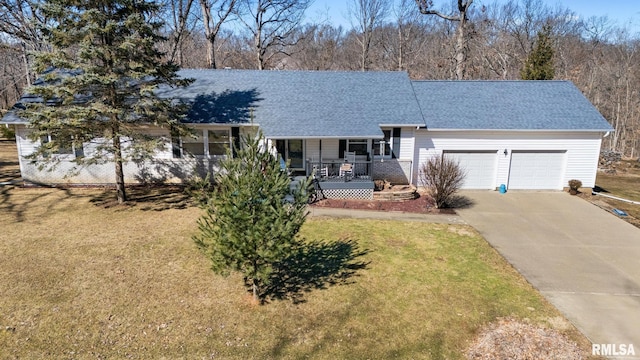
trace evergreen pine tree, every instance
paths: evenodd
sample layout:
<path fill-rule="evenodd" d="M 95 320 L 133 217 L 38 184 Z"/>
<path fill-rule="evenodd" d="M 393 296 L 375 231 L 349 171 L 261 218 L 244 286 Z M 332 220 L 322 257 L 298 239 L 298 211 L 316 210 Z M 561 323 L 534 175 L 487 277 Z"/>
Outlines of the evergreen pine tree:
<path fill-rule="evenodd" d="M 541 31 L 537 33 L 537 41 L 532 51 L 529 55 L 521 70 L 521 78 L 524 80 L 551 80 L 555 77 L 555 72 L 553 60 L 554 52 L 552 45 L 551 32 L 551 26 L 545 25 Z"/>
<path fill-rule="evenodd" d="M 260 133 L 257 137 L 242 136 L 243 146 L 235 151 L 235 157 L 227 156 L 220 164 L 220 170 L 215 177 L 215 188 L 208 203 L 206 214 L 198 220 L 199 234 L 193 238 L 196 243 L 211 259 L 213 272 L 226 275 L 231 271 L 238 271 L 244 275 L 245 285 L 251 289 L 254 299 L 258 300 L 263 295 L 260 290 L 270 283 L 270 277 L 274 265 L 290 253 L 298 243 L 297 234 L 306 219 L 306 209 L 309 181 L 304 181 L 295 189 L 290 190 L 290 180 L 288 174 L 281 169 L 279 160 L 264 148 L 264 139 Z M 292 199 L 286 199 L 291 192 Z"/>
<path fill-rule="evenodd" d="M 126 201 L 123 163 L 132 160 L 143 160 L 165 144 L 168 139 L 148 136 L 141 125 L 153 125 L 168 128 L 179 134 L 187 134 L 188 130 L 179 121 L 183 108 L 157 96 L 155 90 L 159 85 L 186 86 L 190 81 L 177 78 L 177 66 L 162 61 L 163 54 L 154 46 L 164 38 L 158 34 L 162 24 L 151 16 L 159 10 L 157 3 L 145 0 L 48 0 L 42 7 L 42 16 L 50 20 L 42 32 L 52 48 L 51 52 L 34 53 L 34 70 L 42 75 L 45 82 L 26 91 L 41 97 L 44 103 L 31 103 L 19 114 L 30 121 L 32 140 L 38 140 L 45 137 L 49 140 L 39 146 L 33 158 L 53 168 L 57 157 L 49 155 L 64 149 L 79 148 L 90 140 L 95 145 L 88 157 L 77 156 L 75 162 L 81 165 L 113 162 L 115 166 L 115 179 L 118 203 Z"/>

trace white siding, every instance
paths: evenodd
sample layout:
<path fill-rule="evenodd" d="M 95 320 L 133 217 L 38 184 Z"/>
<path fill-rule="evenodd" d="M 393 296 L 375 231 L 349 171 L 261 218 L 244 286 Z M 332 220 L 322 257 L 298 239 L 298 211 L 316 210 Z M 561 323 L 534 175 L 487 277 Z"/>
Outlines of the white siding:
<path fill-rule="evenodd" d="M 413 160 L 414 149 L 415 141 L 415 129 L 412 127 L 408 128 L 401 128 L 400 145 L 400 154 L 399 159 L 404 160 Z"/>
<path fill-rule="evenodd" d="M 339 139 L 322 139 L 322 159 L 338 159 L 342 157 L 339 154 Z"/>
<path fill-rule="evenodd" d="M 442 154 L 443 150 L 471 151 L 486 150 L 496 151 L 497 155 L 496 186 L 508 183 L 511 155 L 513 150 L 544 151 L 566 151 L 566 156 L 565 170 L 560 183 L 565 187 L 569 179 L 580 179 L 585 187 L 591 187 L 595 185 L 595 181 L 602 134 L 595 132 L 545 132 L 523 131 L 519 132 L 465 131 L 439 131 L 417 130 L 416 136 L 414 174 L 414 180 L 417 184 L 419 166 L 430 156 Z M 503 154 L 506 148 L 507 155 Z"/>
<path fill-rule="evenodd" d="M 305 149 L 306 159 L 307 159 L 313 162 L 318 162 L 320 159 L 320 140 L 318 139 L 309 139 L 305 140 Z"/>
<path fill-rule="evenodd" d="M 34 164 L 26 157 L 33 153 L 38 143 L 27 138 L 30 130 L 23 126 L 17 125 L 16 134 L 22 178 L 27 182 L 38 184 L 113 184 L 115 177 L 115 172 L 113 162 L 99 165 L 79 166 L 73 162 L 74 155 L 62 155 L 57 158 L 61 161 L 52 169 L 38 169 L 38 164 Z M 124 163 L 125 182 L 130 183 L 157 182 L 166 182 L 170 183 L 181 182 L 194 175 L 194 170 L 202 175 L 206 172 L 214 172 L 218 170 L 217 159 L 173 159 L 170 143 L 166 148 L 157 152 L 153 160 L 137 164 L 132 162 Z M 169 136 L 169 132 L 161 128 L 149 127 L 146 131 L 153 136 Z M 85 156 L 91 156 L 99 140 L 88 143 L 84 143 Z"/>

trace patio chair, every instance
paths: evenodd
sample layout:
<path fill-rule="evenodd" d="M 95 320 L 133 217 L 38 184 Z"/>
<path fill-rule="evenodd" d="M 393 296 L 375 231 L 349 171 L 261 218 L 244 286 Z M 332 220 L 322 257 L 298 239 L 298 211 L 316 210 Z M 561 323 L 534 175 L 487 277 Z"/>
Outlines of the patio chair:
<path fill-rule="evenodd" d="M 313 171 L 312 173 L 315 178 L 321 179 L 325 177 L 328 177 L 329 175 L 328 167 L 327 166 L 321 167 L 317 165 L 314 165 L 313 167 Z"/>
<path fill-rule="evenodd" d="M 356 154 L 355 152 L 351 152 L 345 151 L 344 153 L 344 157 L 345 163 L 341 165 L 340 170 L 340 177 L 346 176 L 353 177 L 354 177 L 355 173 L 356 161 Z"/>
<path fill-rule="evenodd" d="M 354 164 L 346 162 L 340 165 L 339 173 L 340 177 L 345 179 L 345 181 L 353 176 L 353 172 Z"/>

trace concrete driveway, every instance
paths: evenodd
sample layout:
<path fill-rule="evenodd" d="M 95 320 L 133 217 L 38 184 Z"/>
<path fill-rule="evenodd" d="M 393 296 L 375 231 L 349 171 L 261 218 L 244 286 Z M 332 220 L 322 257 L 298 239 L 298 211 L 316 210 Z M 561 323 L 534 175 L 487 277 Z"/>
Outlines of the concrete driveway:
<path fill-rule="evenodd" d="M 640 358 L 640 230 L 611 214 L 581 199 L 562 192 L 521 192 L 513 191 L 506 194 L 495 192 L 463 192 L 475 203 L 471 207 L 458 211 L 462 218 L 476 229 L 534 286 L 589 338 L 595 344 L 633 344 L 636 356 L 627 358 Z"/>

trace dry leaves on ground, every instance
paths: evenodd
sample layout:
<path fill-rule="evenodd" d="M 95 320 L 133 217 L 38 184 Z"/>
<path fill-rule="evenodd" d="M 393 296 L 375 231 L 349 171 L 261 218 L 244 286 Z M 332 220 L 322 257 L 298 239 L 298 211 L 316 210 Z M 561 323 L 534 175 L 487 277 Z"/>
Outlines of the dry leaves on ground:
<path fill-rule="evenodd" d="M 502 359 L 517 360 L 536 360 L 543 359 L 566 360 L 582 359 L 586 357 L 576 343 L 570 340 L 564 335 L 553 329 L 547 329 L 537 326 L 521 322 L 512 318 L 504 318 L 490 325 L 482 331 L 466 352 L 467 359 L 476 360 Z"/>

